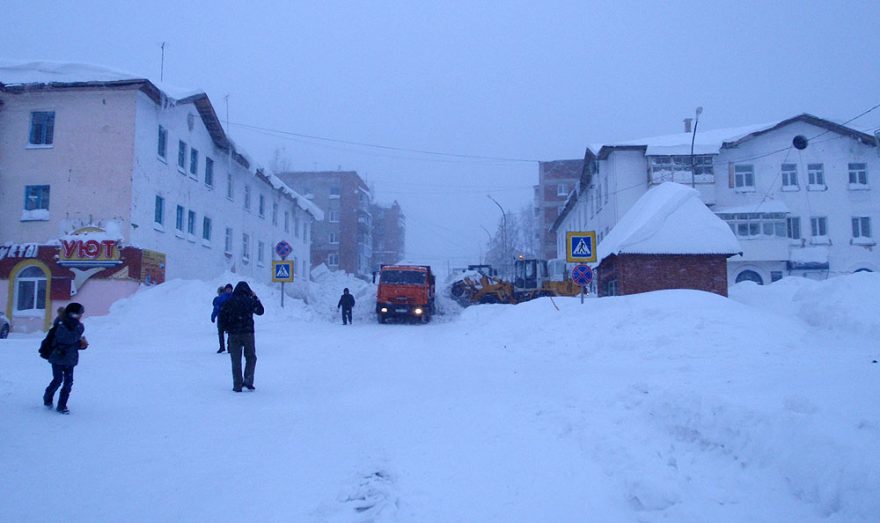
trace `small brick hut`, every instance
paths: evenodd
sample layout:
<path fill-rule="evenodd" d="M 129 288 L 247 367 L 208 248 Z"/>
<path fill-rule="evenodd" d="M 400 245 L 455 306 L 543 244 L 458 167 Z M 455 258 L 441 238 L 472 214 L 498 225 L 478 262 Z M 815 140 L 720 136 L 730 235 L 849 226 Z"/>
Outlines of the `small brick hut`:
<path fill-rule="evenodd" d="M 667 289 L 696 289 L 727 296 L 727 258 L 742 252 L 739 243 L 729 226 L 706 207 L 696 190 L 674 182 L 666 182 L 650 190 L 637 201 L 598 247 L 598 293 L 600 297 L 632 294 Z"/>

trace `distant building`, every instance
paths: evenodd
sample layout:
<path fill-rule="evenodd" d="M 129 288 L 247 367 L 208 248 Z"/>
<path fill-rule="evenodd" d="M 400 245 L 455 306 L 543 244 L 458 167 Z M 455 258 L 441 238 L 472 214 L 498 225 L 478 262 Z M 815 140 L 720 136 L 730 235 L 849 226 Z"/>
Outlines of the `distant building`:
<path fill-rule="evenodd" d="M 582 174 L 583 168 L 583 160 L 555 160 L 557 161 L 539 162 L 539 183 L 534 186 L 534 210 L 536 214 L 538 240 L 541 250 L 536 254 L 545 259 L 552 259 L 557 256 L 556 237 L 549 229 L 557 218 L 569 195 L 575 187 Z"/>
<path fill-rule="evenodd" d="M 779 122 L 740 128 L 678 134 L 605 145 L 585 151 L 585 169 L 574 194 L 553 225 L 560 254 L 564 254 L 566 230 L 596 230 L 600 252 L 603 240 L 632 206 L 648 189 L 669 180 L 695 187 L 705 205 L 728 224 L 741 243 L 743 253 L 730 259 L 728 265 L 728 284 L 747 280 L 766 284 L 792 274 L 820 279 L 836 274 L 880 270 L 880 256 L 872 226 L 880 219 L 880 197 L 877 190 L 880 161 L 877 140 L 871 135 L 806 113 Z M 693 157 L 689 153 L 694 138 Z"/>
<path fill-rule="evenodd" d="M 276 178 L 259 170 L 228 138 L 207 95 L 202 92 L 167 92 L 149 80 L 93 66 L 70 64 L 35 63 L 0 67 L 0 263 L 0 304 L 12 319 L 15 331 L 49 326 L 56 307 L 72 300 L 82 301 L 90 315 L 105 312 L 113 301 L 134 291 L 140 283 L 156 283 L 168 278 L 213 278 L 228 270 L 270 283 L 274 243 L 285 238 L 290 241 L 300 277 L 289 291 L 305 290 L 310 259 L 308 240 L 312 223 L 323 218 L 320 210 Z M 290 223 L 300 223 L 294 236 Z"/>
<path fill-rule="evenodd" d="M 727 296 L 727 258 L 741 252 L 740 244 L 728 226 L 702 203 L 696 190 L 676 183 L 666 182 L 647 191 L 628 211 L 603 241 L 598 250 L 598 293 L 600 297 L 633 294 L 665 289 L 688 289 L 701 290 Z"/>
<path fill-rule="evenodd" d="M 373 254 L 371 203 L 371 192 L 356 171 L 295 171 L 276 173 L 284 182 L 325 212 L 326 220 L 316 223 L 311 245 L 311 258 L 313 267 L 324 263 L 332 270 L 340 270 L 364 278 L 371 276 Z"/>
<path fill-rule="evenodd" d="M 372 237 L 373 241 L 373 270 L 378 270 L 381 265 L 398 263 L 405 257 L 405 242 L 406 222 L 405 217 L 398 202 L 394 201 L 390 206 L 386 207 L 376 204 L 371 205 L 371 211 L 373 227 Z"/>

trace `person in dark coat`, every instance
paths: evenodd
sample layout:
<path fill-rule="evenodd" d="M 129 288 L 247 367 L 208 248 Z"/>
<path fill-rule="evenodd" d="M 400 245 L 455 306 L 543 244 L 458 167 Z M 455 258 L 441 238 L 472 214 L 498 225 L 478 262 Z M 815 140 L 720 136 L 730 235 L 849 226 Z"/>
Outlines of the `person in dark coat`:
<path fill-rule="evenodd" d="M 219 317 L 224 329 L 229 333 L 229 351 L 232 361 L 233 391 L 241 392 L 243 387 L 254 391 L 254 376 L 256 361 L 254 327 L 253 314 L 260 315 L 264 314 L 264 307 L 245 281 L 239 281 L 235 287 L 231 297 L 222 305 Z M 245 359 L 245 369 L 242 375 L 241 360 L 243 354 Z"/>
<path fill-rule="evenodd" d="M 219 348 L 217 353 L 222 353 L 229 347 L 228 338 L 225 344 L 224 341 L 224 334 L 225 332 L 221 322 L 217 319 L 223 304 L 231 297 L 233 290 L 231 283 L 228 283 L 223 287 L 218 288 L 218 296 L 213 299 L 213 310 L 211 316 L 212 323 L 216 322 L 219 339 Z"/>
<path fill-rule="evenodd" d="M 61 385 L 61 389 L 56 410 L 63 414 L 70 414 L 67 404 L 73 383 L 73 371 L 79 360 L 79 351 L 88 347 L 88 342 L 83 335 L 84 327 L 80 320 L 85 308 L 79 303 L 69 303 L 65 309 L 63 315 L 57 324 L 53 343 L 54 349 L 47 361 L 52 365 L 53 378 L 45 391 L 43 398 L 44 405 L 49 408 L 53 407 L 54 394 Z"/>
<path fill-rule="evenodd" d="M 342 295 L 339 300 L 337 310 L 341 308 L 343 325 L 346 325 L 352 322 L 352 310 L 355 304 L 354 296 L 349 293 L 349 289 L 345 288 Z"/>

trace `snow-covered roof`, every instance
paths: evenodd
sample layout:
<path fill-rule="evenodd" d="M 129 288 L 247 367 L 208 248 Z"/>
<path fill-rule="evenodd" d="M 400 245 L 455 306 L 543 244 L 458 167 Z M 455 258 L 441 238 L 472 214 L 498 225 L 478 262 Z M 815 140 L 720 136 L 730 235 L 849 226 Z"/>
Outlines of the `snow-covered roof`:
<path fill-rule="evenodd" d="M 789 209 L 784 202 L 776 200 L 767 200 L 761 202 L 738 206 L 730 207 L 713 208 L 712 211 L 717 214 L 738 214 L 761 213 L 788 213 Z"/>
<path fill-rule="evenodd" d="M 309 213 L 318 221 L 324 220 L 324 213 L 320 208 L 305 197 L 288 186 L 277 176 L 271 173 L 261 171 L 263 175 L 272 186 L 293 199 L 297 206 L 304 211 Z"/>
<path fill-rule="evenodd" d="M 622 254 L 716 254 L 733 255 L 742 251 L 738 241 L 727 224 L 710 211 L 700 199 L 698 191 L 675 182 L 666 182 L 646 192 L 621 219 L 598 246 L 598 263 L 608 256 Z"/>

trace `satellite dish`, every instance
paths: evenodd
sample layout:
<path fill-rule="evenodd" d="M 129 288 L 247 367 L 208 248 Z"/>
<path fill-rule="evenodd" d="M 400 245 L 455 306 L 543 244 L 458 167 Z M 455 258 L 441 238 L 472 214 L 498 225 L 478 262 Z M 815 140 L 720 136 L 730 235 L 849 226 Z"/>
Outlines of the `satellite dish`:
<path fill-rule="evenodd" d="M 798 135 L 793 138 L 792 143 L 795 148 L 799 150 L 803 150 L 807 148 L 808 144 L 808 139 L 802 135 Z"/>

